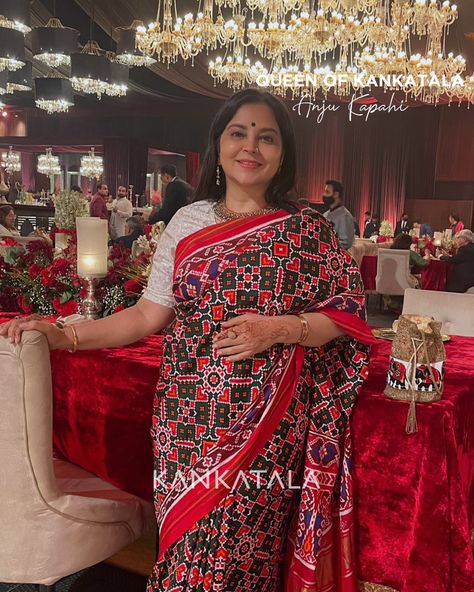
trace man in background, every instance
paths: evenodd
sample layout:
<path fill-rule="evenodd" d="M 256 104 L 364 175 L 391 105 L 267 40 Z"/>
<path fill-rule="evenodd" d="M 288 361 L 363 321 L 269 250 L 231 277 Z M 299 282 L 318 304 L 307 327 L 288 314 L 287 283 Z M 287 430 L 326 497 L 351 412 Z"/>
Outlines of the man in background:
<path fill-rule="evenodd" d="M 152 224 L 162 221 L 167 224 L 178 210 L 188 204 L 192 195 L 193 189 L 187 182 L 177 176 L 177 170 L 175 165 L 163 165 L 160 170 L 163 183 L 166 187 L 162 206 L 158 209 L 153 210 L 150 215 L 148 222 Z"/>
<path fill-rule="evenodd" d="M 378 235 L 380 226 L 378 214 L 372 214 L 370 220 L 365 226 L 363 238 L 370 239 L 374 235 Z"/>
<path fill-rule="evenodd" d="M 417 220 L 413 221 L 413 229 L 415 230 L 419 230 L 418 236 L 421 238 L 427 236 L 432 239 L 434 235 L 433 229 L 432 228 L 429 224 L 425 223 L 421 223 L 420 220 Z"/>
<path fill-rule="evenodd" d="M 396 224 L 395 232 L 395 236 L 398 236 L 400 234 L 409 234 L 410 230 L 412 229 L 412 225 L 409 221 L 409 217 L 407 213 L 403 213 L 401 219 Z"/>
<path fill-rule="evenodd" d="M 96 217 L 107 220 L 109 219 L 109 215 L 107 207 L 107 198 L 109 193 L 107 184 L 103 183 L 98 183 L 96 193 L 93 197 L 90 204 L 90 217 Z"/>
<path fill-rule="evenodd" d="M 325 206 L 328 208 L 324 215 L 327 220 L 332 223 L 341 245 L 346 250 L 350 248 L 354 242 L 355 235 L 354 220 L 353 216 L 344 206 L 342 202 L 343 198 L 343 186 L 339 181 L 333 180 L 328 180 L 325 185 L 323 199 Z"/>
<path fill-rule="evenodd" d="M 116 199 L 112 202 L 112 206 L 110 220 L 110 234 L 112 239 L 116 239 L 126 234 L 126 220 L 133 216 L 133 207 L 131 202 L 128 198 L 127 189 L 123 186 L 118 186 L 117 195 Z"/>
<path fill-rule="evenodd" d="M 145 234 L 144 227 L 144 222 L 142 216 L 138 215 L 133 215 L 126 220 L 126 224 L 125 235 L 120 237 L 113 242 L 123 247 L 128 249 L 132 249 L 133 243 L 141 236 Z"/>

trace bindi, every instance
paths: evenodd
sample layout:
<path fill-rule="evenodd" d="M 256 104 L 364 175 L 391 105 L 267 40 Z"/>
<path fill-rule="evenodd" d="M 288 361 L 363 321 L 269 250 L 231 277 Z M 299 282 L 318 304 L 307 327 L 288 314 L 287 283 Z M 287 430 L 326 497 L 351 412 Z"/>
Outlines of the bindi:
<path fill-rule="evenodd" d="M 251 126 L 254 127 L 256 126 L 256 123 L 255 122 L 251 122 Z"/>

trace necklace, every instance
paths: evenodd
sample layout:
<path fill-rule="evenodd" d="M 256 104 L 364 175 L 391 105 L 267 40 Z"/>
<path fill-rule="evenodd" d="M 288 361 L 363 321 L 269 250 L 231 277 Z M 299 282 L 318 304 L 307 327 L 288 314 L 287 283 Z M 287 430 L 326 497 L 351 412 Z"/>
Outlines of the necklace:
<path fill-rule="evenodd" d="M 244 218 L 262 215 L 276 211 L 279 208 L 273 207 L 268 207 L 262 208 L 248 212 L 243 212 L 241 213 L 232 211 L 226 207 L 224 200 L 219 200 L 213 207 L 216 217 L 224 221 L 229 221 Z"/>

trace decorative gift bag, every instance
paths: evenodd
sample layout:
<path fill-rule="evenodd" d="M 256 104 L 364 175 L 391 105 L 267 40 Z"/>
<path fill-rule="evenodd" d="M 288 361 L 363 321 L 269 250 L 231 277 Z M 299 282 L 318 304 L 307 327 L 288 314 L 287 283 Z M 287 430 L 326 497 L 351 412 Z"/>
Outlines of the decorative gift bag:
<path fill-rule="evenodd" d="M 411 434 L 417 432 L 416 411 L 416 402 L 431 402 L 440 400 L 443 390 L 445 351 L 440 331 L 441 323 L 429 317 L 410 315 L 402 315 L 396 323 L 396 334 L 392 346 L 386 387 L 384 393 L 390 398 L 410 402 L 406 426 L 406 433 Z"/>

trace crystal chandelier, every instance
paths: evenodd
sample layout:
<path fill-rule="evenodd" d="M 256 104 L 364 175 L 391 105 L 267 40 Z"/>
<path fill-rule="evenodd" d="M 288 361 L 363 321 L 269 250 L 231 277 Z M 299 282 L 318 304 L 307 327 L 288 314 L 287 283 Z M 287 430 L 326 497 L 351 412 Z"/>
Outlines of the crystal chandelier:
<path fill-rule="evenodd" d="M 70 107 L 74 105 L 74 100 L 72 86 L 70 80 L 59 78 L 36 78 L 34 82 L 35 86 L 36 104 L 37 107 L 46 111 L 49 115 L 57 113 L 67 112 Z"/>
<path fill-rule="evenodd" d="M 99 100 L 103 94 L 113 97 L 125 96 L 128 89 L 128 68 L 125 66 L 112 60 L 113 54 L 107 53 L 100 49 L 96 41 L 89 41 L 84 47 L 81 53 L 71 55 L 71 82 L 74 90 L 88 94 L 95 94 Z"/>
<path fill-rule="evenodd" d="M 9 21 L 2 20 L 3 17 L 0 16 L 0 71 L 6 70 L 13 71 L 18 70 L 24 66 L 26 62 L 25 58 L 24 35 L 19 31 L 11 26 Z"/>
<path fill-rule="evenodd" d="M 141 52 L 136 45 L 136 32 L 140 26 L 140 28 L 144 28 L 143 22 L 135 19 L 129 27 L 121 27 L 116 29 L 118 35 L 116 61 L 128 67 L 133 67 L 150 66 L 156 63 L 156 59 Z"/>
<path fill-rule="evenodd" d="M 58 156 L 52 155 L 52 149 L 47 147 L 46 153 L 38 156 L 37 169 L 39 173 L 46 175 L 50 177 L 61 174 L 61 169 Z"/>
<path fill-rule="evenodd" d="M 103 173 L 103 161 L 102 157 L 95 155 L 95 149 L 96 148 L 92 147 L 88 154 L 81 157 L 80 174 L 87 177 L 99 179 Z"/>
<path fill-rule="evenodd" d="M 14 152 L 12 147 L 10 145 L 8 153 L 2 153 L 2 160 L 1 164 L 4 168 L 7 174 L 12 174 L 16 172 L 21 172 L 21 158 L 20 153 Z"/>
<path fill-rule="evenodd" d="M 69 66 L 71 61 L 70 55 L 77 50 L 77 46 L 79 34 L 77 30 L 68 27 L 64 27 L 59 19 L 55 18 L 51 18 L 44 27 L 38 27 L 34 29 L 31 35 L 31 40 L 33 57 L 52 68 L 58 68 L 62 66 Z"/>

